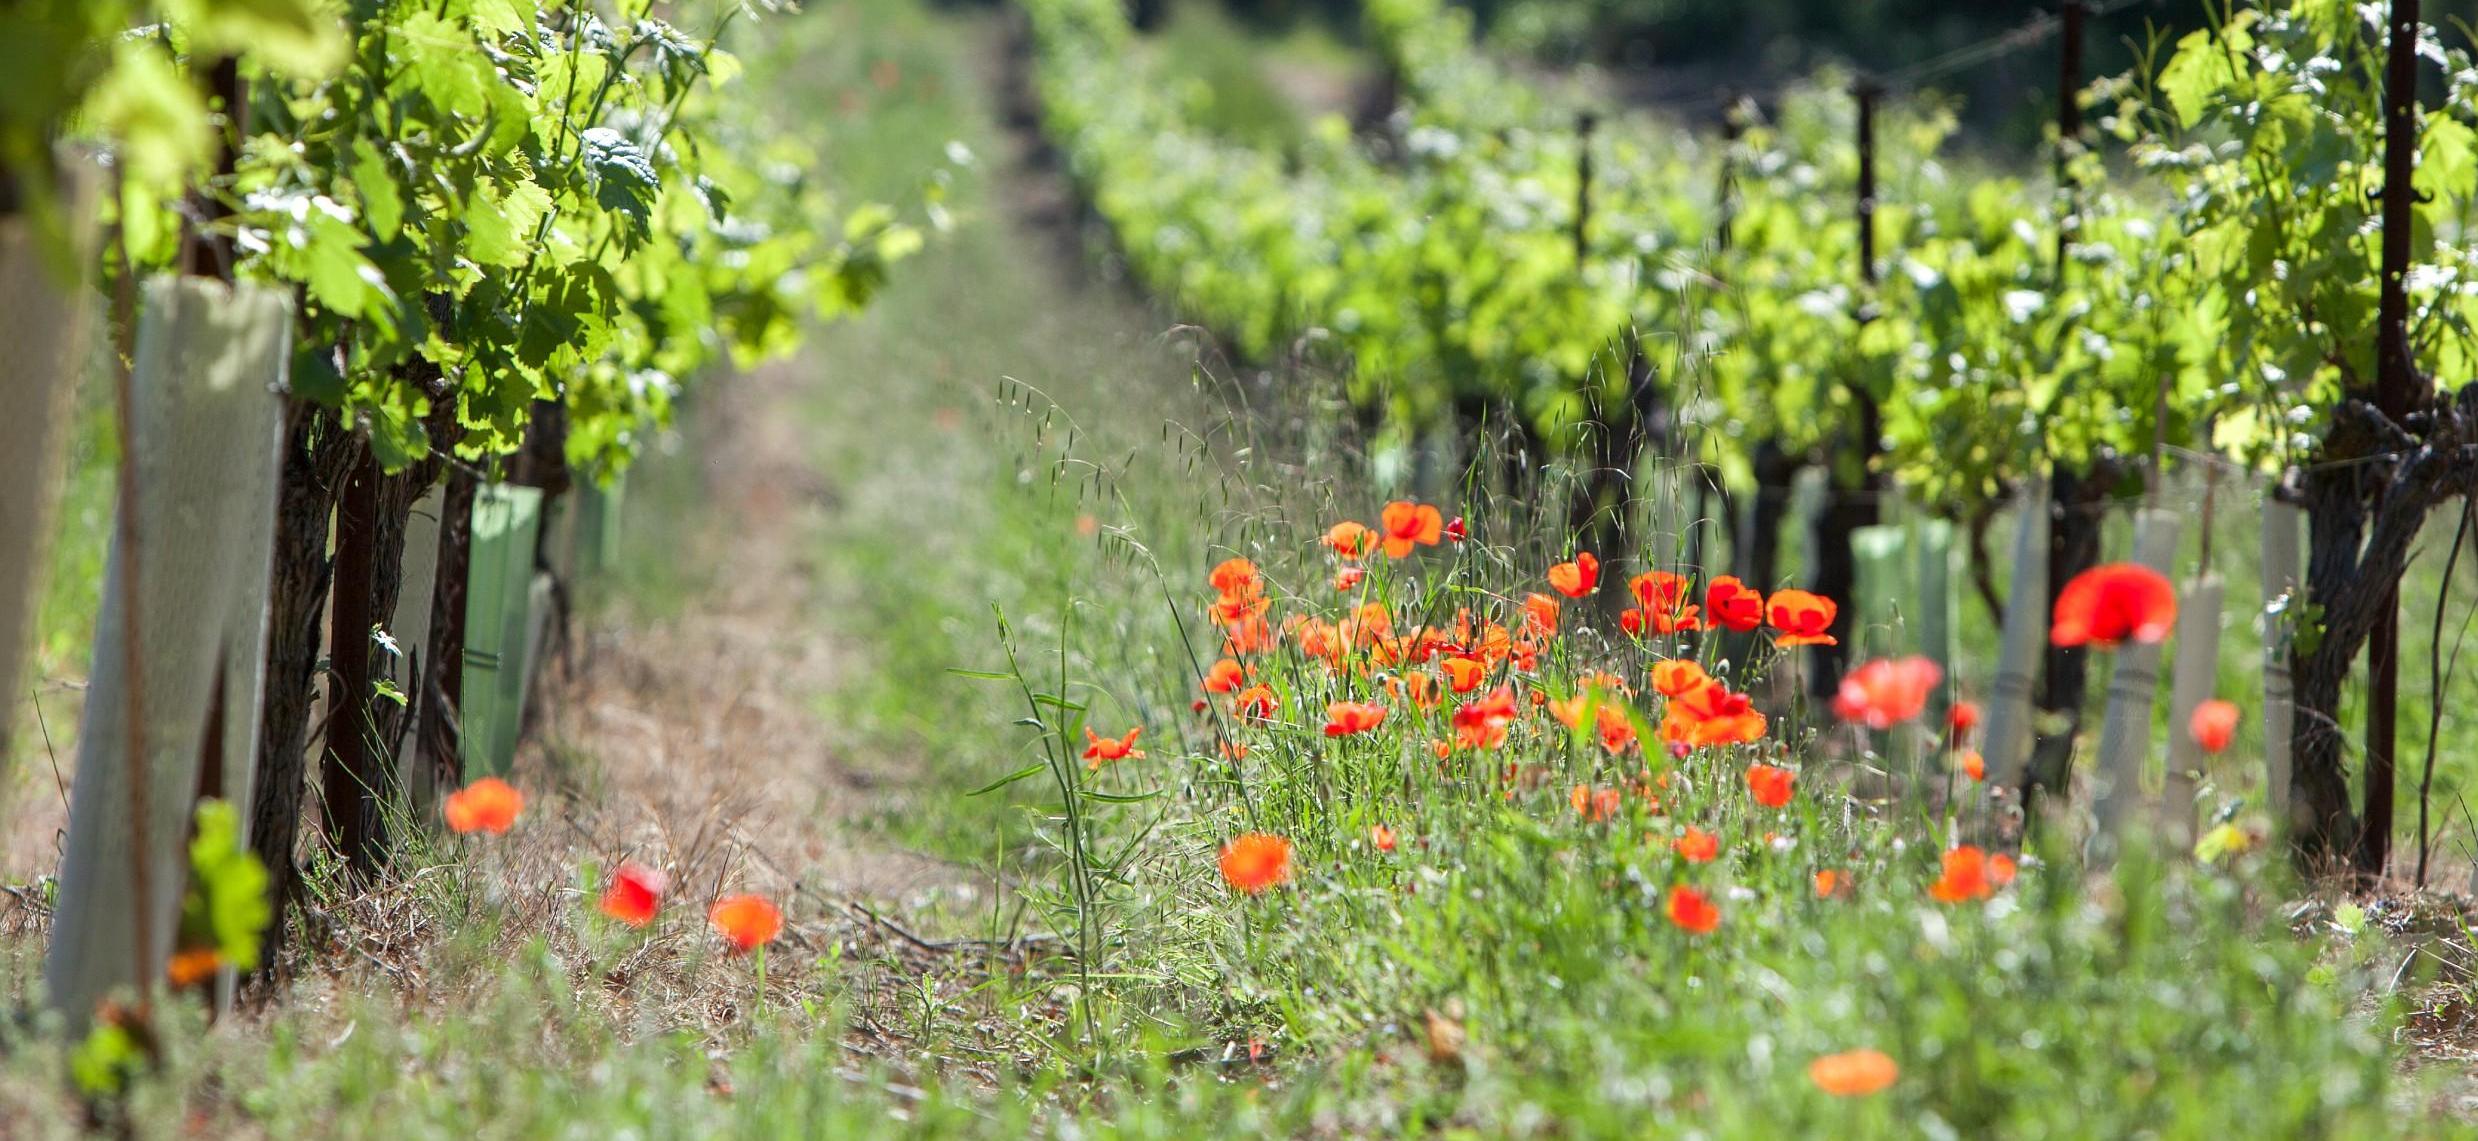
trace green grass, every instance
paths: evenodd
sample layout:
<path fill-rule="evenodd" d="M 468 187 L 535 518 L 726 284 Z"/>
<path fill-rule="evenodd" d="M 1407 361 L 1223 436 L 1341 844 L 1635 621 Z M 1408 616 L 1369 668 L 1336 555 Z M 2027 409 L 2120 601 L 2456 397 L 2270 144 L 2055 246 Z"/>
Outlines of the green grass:
<path fill-rule="evenodd" d="M 859 195 L 900 196 L 957 141 L 979 158 L 945 199 L 958 224 L 859 320 L 824 331 L 799 362 L 798 430 L 821 470 L 819 567 L 832 588 L 811 621 L 848 662 L 825 708 L 844 754 L 864 758 L 899 792 L 879 826 L 891 839 L 1003 868 L 1031 929 L 1083 940 L 1082 963 L 1047 943 L 1017 961 L 778 944 L 769 999 L 751 1004 L 748 963 L 717 958 L 686 917 L 646 940 L 585 922 L 570 868 L 505 862 L 477 843 L 418 879 L 372 931 L 420 928 L 406 981 L 326 950 L 334 986 L 209 1034 L 189 1010 L 165 1026 L 166 1061 L 122 1106 L 136 1132 L 390 1137 L 1260 1135 L 2227 1137 L 2430 1135 L 2453 1129 L 2389 1045 L 2415 995 L 2455 996 L 2457 920 L 2382 912 L 2286 925 L 2294 884 L 2264 851 L 2206 870 L 2161 870 L 2139 848 L 2122 876 L 2088 878 L 2055 853 L 1989 900 L 1942 905 L 1926 894 L 1947 837 L 1976 823 L 1929 800 L 1854 800 L 1818 726 L 1775 722 L 1764 749 L 1648 750 L 1611 754 L 1526 705 L 1504 748 L 1431 754 L 1458 697 L 1431 711 L 1386 696 L 1383 679 L 1413 667 L 1359 657 L 1338 672 L 1289 645 L 1255 664 L 1283 705 L 1265 725 L 1192 710 L 1198 669 L 1218 656 L 1207 569 L 1236 555 L 1262 566 L 1275 619 L 1344 615 L 1318 535 L 1337 518 L 1373 519 L 1388 496 L 1301 394 L 1191 367 L 1184 334 L 1105 280 L 1083 280 L 1012 213 L 1025 195 L 986 96 L 987 20 L 870 0 L 769 24 L 750 76 L 843 162 L 823 175 Z M 1472 494 L 1472 541 L 1372 563 L 1366 589 L 1401 630 L 1466 609 L 1501 620 L 1562 550 L 1562 536 L 1523 496 Z M 1630 677 L 1688 646 L 1631 643 L 1576 603 L 1522 688 L 1560 697 L 1596 668 Z M 0 1119 L 68 1136 L 57 1028 L 0 1030 Z M 649 560 L 698 532 L 697 455 L 653 459 L 631 491 L 632 550 Z M 1215 870 L 1216 847 L 1243 830 L 1280 832 L 1297 845 L 1292 884 L 1253 898 L 1232 893 Z M 1828 1098 L 1805 1075 L 1815 1057 L 1864 1046 L 1892 1054 L 1902 1077 L 1872 1098 Z M 1147 755 L 1088 775 L 1079 756 L 1083 730 L 1143 726 Z M 1329 698 L 1386 701 L 1381 731 L 1337 740 L 1319 731 Z M 1709 891 L 1723 918 L 1708 936 L 1678 930 L 1662 910 L 1676 884 Z M 1754 805 L 1742 773 L 1756 755 L 1801 773 L 1787 808 Z M 1659 810 L 1632 792 L 1605 821 L 1578 814 L 1569 793 L 1660 779 Z M 1688 865 L 1668 843 L 1689 822 L 1722 839 L 1718 860 Z M 641 572 L 622 593 L 693 593 L 702 572 Z M 1034 699 L 966 671 L 1009 671 L 1001 614 Z M 24 996 L 33 947 L 16 942 L 4 977 Z M 964 794 L 1037 762 L 1041 774 L 980 798 Z M 1849 875 L 1848 897 L 1817 898 L 1815 871 Z M 1630 708 L 1657 722 L 1662 700 L 1645 693 Z"/>

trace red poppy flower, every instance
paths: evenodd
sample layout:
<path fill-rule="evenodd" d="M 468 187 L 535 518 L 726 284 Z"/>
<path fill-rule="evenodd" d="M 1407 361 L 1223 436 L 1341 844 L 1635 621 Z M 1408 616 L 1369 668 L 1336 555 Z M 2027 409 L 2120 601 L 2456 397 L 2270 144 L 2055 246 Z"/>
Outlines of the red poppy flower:
<path fill-rule="evenodd" d="M 1831 599 L 1803 590 L 1785 588 L 1774 593 L 1769 600 L 1769 622 L 1781 632 L 1775 639 L 1775 645 L 1783 647 L 1810 645 L 1838 645 L 1837 639 L 1829 632 L 1837 615 L 1837 604 Z"/>
<path fill-rule="evenodd" d="M 1372 844 L 1378 851 L 1390 853 L 1397 848 L 1397 837 L 1394 831 L 1382 824 L 1376 824 L 1371 827 L 1370 834 Z"/>
<path fill-rule="evenodd" d="M 1089 745 L 1082 755 L 1089 763 L 1089 768 L 1097 771 L 1104 763 L 1130 759 L 1142 759 L 1146 754 L 1133 746 L 1142 730 L 1140 726 L 1132 728 L 1119 738 L 1107 738 L 1099 736 L 1088 726 L 1085 730 Z"/>
<path fill-rule="evenodd" d="M 1650 674 L 1654 690 L 1665 697 L 1676 698 L 1698 690 L 1711 680 L 1699 663 L 1690 659 L 1674 659 L 1657 662 L 1651 667 Z"/>
<path fill-rule="evenodd" d="M 1215 566 L 1209 574 L 1209 585 L 1226 598 L 1249 598 L 1261 591 L 1262 581 L 1258 568 L 1252 561 L 1244 558 L 1231 558 Z"/>
<path fill-rule="evenodd" d="M 1374 549 L 1378 538 L 1377 533 L 1357 521 L 1344 521 L 1335 524 L 1326 531 L 1323 542 L 1344 559 L 1351 560 L 1362 557 Z"/>
<path fill-rule="evenodd" d="M 1685 576 L 1662 570 L 1651 570 L 1637 575 L 1629 580 L 1629 592 L 1638 605 L 1648 610 L 1665 610 L 1677 608 L 1687 596 L 1691 583 Z"/>
<path fill-rule="evenodd" d="M 780 909 L 764 897 L 752 894 L 742 894 L 721 899 L 714 904 L 709 913 L 709 924 L 734 947 L 734 953 L 746 953 L 774 940 L 781 932 L 783 921 Z"/>
<path fill-rule="evenodd" d="M 2199 703 L 2190 716 L 2188 729 L 2192 738 L 2206 753 L 2217 754 L 2225 750 L 2232 741 L 2241 713 L 2238 707 L 2230 701 L 2215 698 Z"/>
<path fill-rule="evenodd" d="M 1588 550 L 1578 553 L 1573 561 L 1555 564 L 1547 571 L 1547 580 L 1552 589 L 1570 598 L 1582 598 L 1592 593 L 1598 585 L 1600 566 L 1598 558 Z"/>
<path fill-rule="evenodd" d="M 1596 727 L 1600 743 L 1604 750 L 1613 755 L 1626 751 L 1637 743 L 1638 733 L 1633 720 L 1622 703 L 1612 700 L 1600 705 L 1596 717 Z"/>
<path fill-rule="evenodd" d="M 1970 733 L 1981 721 L 1982 711 L 1976 703 L 1966 700 L 1957 700 L 1948 711 L 1948 730 L 1957 739 Z"/>
<path fill-rule="evenodd" d="M 1459 694 L 1473 691 L 1483 682 L 1489 669 L 1487 662 L 1471 657 L 1456 656 L 1444 659 L 1440 665 L 1452 691 Z"/>
<path fill-rule="evenodd" d="M 1622 804 L 1622 791 L 1616 788 L 1598 788 L 1578 784 L 1570 791 L 1570 800 L 1576 812 L 1588 822 L 1597 823 L 1606 821 L 1614 815 Z"/>
<path fill-rule="evenodd" d="M 1680 885 L 1673 887 L 1667 898 L 1666 913 L 1672 924 L 1690 933 L 1698 935 L 1709 934 L 1717 928 L 1721 920 L 1720 912 L 1703 893 L 1692 887 Z"/>
<path fill-rule="evenodd" d="M 1372 731 L 1384 722 L 1388 712 L 1381 704 L 1335 701 L 1328 705 L 1328 720 L 1322 729 L 1327 737 L 1343 737 Z"/>
<path fill-rule="evenodd" d="M 1467 537 L 1467 526 L 1464 517 L 1458 515 L 1450 520 L 1443 529 L 1443 537 L 1449 541 L 1459 543 L 1465 541 Z"/>
<path fill-rule="evenodd" d="M 214 978 L 223 964 L 223 957 L 217 949 L 210 947 L 177 950 L 166 963 L 166 980 L 173 988 L 184 989 L 201 985 Z"/>
<path fill-rule="evenodd" d="M 1778 809 L 1787 805 L 1792 798 L 1795 775 L 1791 770 L 1760 763 L 1749 765 L 1744 777 L 1754 798 L 1762 807 Z"/>
<path fill-rule="evenodd" d="M 1260 613 L 1226 626 L 1226 636 L 1223 648 L 1225 653 L 1232 657 L 1246 657 L 1263 653 L 1274 646 L 1274 633 Z"/>
<path fill-rule="evenodd" d="M 1389 557 L 1400 558 L 1408 556 L 1416 546 L 1437 544 L 1443 532 L 1443 522 L 1440 512 L 1433 506 L 1402 501 L 1386 504 L 1381 513 L 1380 526 L 1383 549 Z"/>
<path fill-rule="evenodd" d="M 1487 697 L 1458 706 L 1452 718 L 1457 744 L 1467 748 L 1491 749 L 1503 744 L 1507 736 L 1507 727 L 1519 714 L 1510 685 L 1501 685 Z"/>
<path fill-rule="evenodd" d="M 2140 564 L 2120 563 L 2094 567 L 2075 576 L 2059 591 L 2052 614 L 2051 643 L 2065 647 L 2093 645 L 2109 648 L 2129 639 L 2147 644 L 2162 642 L 2173 626 L 2178 608 L 2174 588 L 2164 575 Z"/>
<path fill-rule="evenodd" d="M 1233 714 L 1244 719 L 1269 720 L 1277 714 L 1280 704 L 1277 696 L 1271 687 L 1260 683 L 1242 690 L 1233 697 Z"/>
<path fill-rule="evenodd" d="M 1695 863 L 1708 862 L 1716 858 L 1719 852 L 1719 842 L 1717 836 L 1690 825 L 1685 833 L 1673 842 L 1673 848 L 1686 862 Z"/>
<path fill-rule="evenodd" d="M 1861 722 L 1871 729 L 1882 730 L 1920 715 L 1943 673 L 1935 662 L 1921 655 L 1897 659 L 1872 659 L 1846 674 L 1832 703 L 1835 714 L 1844 721 Z"/>
<path fill-rule="evenodd" d="M 1356 589 L 1364 580 L 1366 573 L 1364 566 L 1351 565 L 1338 569 L 1333 579 L 1333 586 L 1336 591 L 1346 593 Z"/>
<path fill-rule="evenodd" d="M 1873 1049 L 1861 1049 L 1817 1058 L 1809 1067 L 1810 1080 L 1823 1092 L 1836 1097 L 1850 1097 L 1871 1095 L 1891 1086 L 1898 1077 L 1899 1067 L 1890 1056 Z"/>
<path fill-rule="evenodd" d="M 1214 622 L 1226 628 L 1253 620 L 1261 623 L 1271 604 L 1270 600 L 1259 594 L 1222 594 L 1217 596 L 1210 609 Z"/>
<path fill-rule="evenodd" d="M 1721 681 L 1708 679 L 1702 685 L 1670 700 L 1660 731 L 1662 738 L 1676 746 L 1690 747 L 1753 743 L 1763 738 L 1768 726 L 1763 714 L 1755 709 L 1748 695 L 1733 692 Z"/>
<path fill-rule="evenodd" d="M 1236 693 L 1244 684 L 1247 676 L 1245 668 L 1234 659 L 1225 658 L 1217 661 L 1207 671 L 1201 685 L 1204 692 L 1216 694 Z"/>
<path fill-rule="evenodd" d="M 1285 837 L 1263 833 L 1247 833 L 1223 845 L 1219 855 L 1219 868 L 1226 882 L 1233 888 L 1245 894 L 1258 894 L 1287 881 L 1290 874 L 1291 844 Z"/>
<path fill-rule="evenodd" d="M 484 832 L 496 835 L 508 832 L 522 813 L 524 798 L 519 791 L 499 777 L 484 777 L 447 796 L 442 806 L 445 821 L 451 831 L 461 834 Z"/>
<path fill-rule="evenodd" d="M 1762 625 L 1764 618 L 1764 599 L 1759 592 L 1748 587 L 1736 576 L 1718 576 L 1711 581 L 1706 590 L 1704 607 L 1711 622 L 1734 632 L 1744 633 L 1753 631 Z"/>
<path fill-rule="evenodd" d="M 1988 898 L 1998 886 L 1990 873 L 1990 862 L 1983 849 L 1970 845 L 1961 845 L 1942 853 L 1940 878 L 1930 886 L 1931 899 L 1948 904 Z"/>
<path fill-rule="evenodd" d="M 1527 594 L 1522 604 L 1525 628 L 1544 635 L 1557 633 L 1560 614 L 1560 605 L 1556 599 L 1548 595 L 1536 592 Z"/>
<path fill-rule="evenodd" d="M 659 871 L 634 862 L 625 862 L 616 870 L 601 898 L 599 908 L 602 914 L 632 927 L 644 927 L 653 920 L 659 907 L 660 898 L 667 887 L 667 878 Z"/>

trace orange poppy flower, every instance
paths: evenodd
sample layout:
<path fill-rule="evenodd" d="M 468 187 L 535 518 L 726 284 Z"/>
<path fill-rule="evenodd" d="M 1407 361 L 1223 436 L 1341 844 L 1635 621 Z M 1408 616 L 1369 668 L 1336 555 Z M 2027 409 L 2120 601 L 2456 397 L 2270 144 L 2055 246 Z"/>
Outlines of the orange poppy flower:
<path fill-rule="evenodd" d="M 461 834 L 484 832 L 496 835 L 508 832 L 522 813 L 525 797 L 516 789 L 498 777 L 484 777 L 447 796 L 442 806 L 445 822 L 451 831 Z"/>
<path fill-rule="evenodd" d="M 1219 868 L 1226 882 L 1233 888 L 1245 894 L 1258 894 L 1287 881 L 1290 875 L 1291 844 L 1285 837 L 1265 833 L 1248 833 L 1231 840 L 1220 849 Z"/>
<path fill-rule="evenodd" d="M 2232 742 L 2241 714 L 2238 706 L 2227 700 L 2214 698 L 2199 703 L 2190 715 L 2188 729 L 2193 741 L 2208 754 L 2217 754 L 2225 750 Z"/>
<path fill-rule="evenodd" d="M 2128 639 L 2147 644 L 2162 642 L 2173 626 L 2178 608 L 2173 584 L 2159 572 L 2138 564 L 2120 563 L 2094 567 L 2075 576 L 2059 592 L 2052 613 L 2051 643 L 2063 647 L 2090 645 L 2111 648 Z"/>
<path fill-rule="evenodd" d="M 1847 886 L 1847 880 L 1841 872 L 1833 869 L 1824 869 L 1816 872 L 1814 876 L 1814 893 L 1817 898 L 1822 899 L 1830 898 L 1842 892 Z"/>
<path fill-rule="evenodd" d="M 1597 670 L 1581 673 L 1575 679 L 1575 684 L 1580 689 L 1596 689 L 1609 694 L 1631 694 L 1632 688 L 1621 675 L 1607 670 Z"/>
<path fill-rule="evenodd" d="M 1510 685 L 1501 685 L 1485 698 L 1463 704 L 1457 708 L 1452 717 L 1457 743 L 1465 748 L 1492 749 L 1503 744 L 1507 737 L 1507 727 L 1519 714 Z"/>
<path fill-rule="evenodd" d="M 214 978 L 223 963 L 223 957 L 214 947 L 177 950 L 166 963 L 166 980 L 173 988 L 186 988 L 202 984 Z"/>
<path fill-rule="evenodd" d="M 1940 878 L 1930 886 L 1930 896 L 1937 901 L 1949 904 L 1987 898 L 1993 894 L 1998 885 L 1992 876 L 1988 857 L 1982 849 L 1971 845 L 1961 845 L 1942 853 Z M 2009 859 L 2007 877 L 2011 876 Z"/>
<path fill-rule="evenodd" d="M 1280 705 L 1279 699 L 1271 687 L 1260 683 L 1242 690 L 1233 697 L 1233 714 L 1244 719 L 1269 720 L 1277 715 Z"/>
<path fill-rule="evenodd" d="M 1545 594 L 1534 592 L 1526 595 L 1522 603 L 1525 629 L 1544 635 L 1552 635 L 1557 632 L 1560 615 L 1560 605 L 1555 598 Z"/>
<path fill-rule="evenodd" d="M 1811 1063 L 1808 1071 L 1811 1081 L 1824 1093 L 1837 1097 L 1871 1096 L 1892 1085 L 1898 1077 L 1899 1067 L 1890 1056 L 1873 1049 L 1859 1049 L 1818 1058 Z"/>
<path fill-rule="evenodd" d="M 1707 679 L 1701 686 L 1671 700 L 1660 729 L 1663 740 L 1692 747 L 1752 743 L 1763 738 L 1768 724 L 1747 695 L 1730 691 L 1722 681 Z"/>
<path fill-rule="evenodd" d="M 1705 894 L 1689 886 L 1679 885 L 1672 888 L 1667 898 L 1666 913 L 1672 923 L 1683 930 L 1696 935 L 1709 934 L 1720 926 L 1721 914 Z"/>
<path fill-rule="evenodd" d="M 1622 703 L 1612 700 L 1600 706 L 1596 718 L 1596 727 L 1601 745 L 1605 751 L 1613 755 L 1622 753 L 1637 743 L 1638 733 L 1633 720 Z"/>
<path fill-rule="evenodd" d="M 623 863 L 613 875 L 600 900 L 599 909 L 604 915 L 632 927 L 644 927 L 655 918 L 663 892 L 667 889 L 667 878 L 659 871 L 631 861 Z"/>
<path fill-rule="evenodd" d="M 1371 842 L 1378 851 L 1389 853 L 1397 848 L 1397 837 L 1394 831 L 1380 823 L 1372 826 L 1370 832 Z"/>
<path fill-rule="evenodd" d="M 1596 556 L 1587 550 L 1578 553 L 1573 561 L 1555 564 L 1547 571 L 1547 582 L 1556 592 L 1571 598 L 1582 598 L 1592 593 L 1598 585 L 1600 565 Z"/>
<path fill-rule="evenodd" d="M 1357 565 L 1341 567 L 1334 575 L 1333 586 L 1337 592 L 1347 593 L 1355 589 L 1364 581 L 1366 573 L 1365 568 Z"/>
<path fill-rule="evenodd" d="M 1224 594 L 1218 596 L 1209 609 L 1215 623 L 1226 627 L 1253 619 L 1261 620 L 1270 608 L 1270 600 L 1261 595 L 1251 594 L 1242 595 Z"/>
<path fill-rule="evenodd" d="M 1329 666 L 1338 665 L 1347 645 L 1346 633 L 1337 625 L 1317 618 L 1301 618 L 1291 628 L 1303 655 L 1326 662 Z"/>
<path fill-rule="evenodd" d="M 1440 665 L 1452 691 L 1459 694 L 1471 692 L 1482 683 L 1489 669 L 1488 663 L 1471 657 L 1456 656 L 1444 659 Z"/>
<path fill-rule="evenodd" d="M 1597 823 L 1610 819 L 1622 804 L 1622 791 L 1616 788 L 1605 788 L 1595 789 L 1590 786 L 1578 784 L 1570 791 L 1570 800 L 1576 812 L 1588 822 Z"/>
<path fill-rule="evenodd" d="M 1382 604 L 1372 602 L 1359 606 L 1343 625 L 1350 641 L 1363 646 L 1372 645 L 1391 636 L 1394 630 L 1391 616 Z"/>
<path fill-rule="evenodd" d="M 1759 592 L 1746 586 L 1737 576 L 1716 576 L 1707 586 L 1704 604 L 1705 611 L 1714 624 L 1739 633 L 1752 632 L 1763 624 L 1764 617 L 1764 599 Z"/>
<path fill-rule="evenodd" d="M 1837 614 L 1837 604 L 1831 599 L 1803 590 L 1785 588 L 1774 593 L 1769 600 L 1769 622 L 1781 632 L 1775 639 L 1775 645 L 1783 647 L 1810 645 L 1838 645 L 1837 639 L 1829 633 Z"/>
<path fill-rule="evenodd" d="M 1756 762 L 1748 767 L 1745 778 L 1752 795 L 1760 806 L 1776 809 L 1786 806 L 1792 798 L 1795 774 L 1790 770 Z"/>
<path fill-rule="evenodd" d="M 709 911 L 709 924 L 731 944 L 735 954 L 748 952 L 774 940 L 782 931 L 783 919 L 780 909 L 764 897 L 753 894 L 740 894 L 718 900 Z"/>
<path fill-rule="evenodd" d="M 1246 558 L 1231 558 L 1217 565 L 1210 571 L 1208 582 L 1218 593 L 1226 597 L 1239 598 L 1251 597 L 1261 591 L 1262 581 L 1258 566 Z"/>
<path fill-rule="evenodd" d="M 1683 835 L 1672 842 L 1676 853 L 1689 863 L 1709 862 L 1718 856 L 1720 845 L 1716 836 L 1699 828 L 1690 826 Z"/>
<path fill-rule="evenodd" d="M 1649 671 L 1654 690 L 1665 697 L 1676 698 L 1701 689 L 1711 678 L 1699 663 L 1690 659 L 1674 659 L 1656 662 Z"/>
<path fill-rule="evenodd" d="M 1353 560 L 1364 556 L 1374 549 L 1378 535 L 1365 525 L 1355 521 L 1343 521 L 1335 524 L 1326 531 L 1323 538 L 1324 543 L 1344 559 Z"/>
<path fill-rule="evenodd" d="M 1245 683 L 1248 673 L 1238 661 L 1228 658 L 1218 660 L 1207 670 L 1201 685 L 1204 692 L 1215 694 L 1236 693 Z"/>
<path fill-rule="evenodd" d="M 1697 605 L 1690 602 L 1691 580 L 1674 572 L 1651 570 L 1636 576 L 1629 581 L 1630 592 L 1659 633 L 1698 629 Z"/>
<path fill-rule="evenodd" d="M 1947 721 L 1950 733 L 1956 738 L 1966 736 L 1978 726 L 1982 718 L 1982 710 L 1976 703 L 1966 700 L 1958 700 L 1949 708 Z"/>
<path fill-rule="evenodd" d="M 1440 701 L 1439 688 L 1435 679 L 1426 673 L 1413 672 L 1386 678 L 1386 688 L 1393 696 L 1408 700 L 1416 707 L 1422 709 L 1433 709 Z"/>
<path fill-rule="evenodd" d="M 2013 857 L 2002 853 L 1996 853 L 1989 856 L 1987 862 L 1987 874 L 1990 881 L 2000 887 L 2012 884 L 2018 873 L 2018 867 Z"/>
<path fill-rule="evenodd" d="M 1973 749 L 1962 752 L 1959 762 L 1959 766 L 1964 775 L 1973 782 L 1980 782 L 1986 780 L 1986 767 L 1983 755 L 1978 750 Z"/>
<path fill-rule="evenodd" d="M 1381 512 L 1380 525 L 1382 545 L 1388 557 L 1399 558 L 1408 556 L 1416 546 L 1436 545 L 1442 536 L 1443 520 L 1440 511 L 1434 506 L 1403 501 L 1387 503 Z"/>
<path fill-rule="evenodd" d="M 1245 657 L 1261 654 L 1274 646 L 1274 635 L 1268 623 L 1258 614 L 1227 625 L 1223 652 L 1232 657 Z"/>
<path fill-rule="evenodd" d="M 1322 729 L 1327 737 L 1342 737 L 1369 732 L 1380 726 L 1387 717 L 1387 710 L 1382 705 L 1337 700 L 1328 705 L 1328 720 Z"/>
<path fill-rule="evenodd" d="M 1944 672 L 1934 661 L 1921 655 L 1895 659 L 1874 658 L 1846 674 L 1831 705 L 1836 715 L 1844 721 L 1864 723 L 1869 729 L 1882 730 L 1920 715 Z"/>
<path fill-rule="evenodd" d="M 1147 754 L 1133 746 L 1142 730 L 1140 726 L 1132 728 L 1119 738 L 1107 738 L 1097 735 L 1088 725 L 1085 729 L 1089 744 L 1082 756 L 1089 761 L 1088 768 L 1096 772 L 1105 763 L 1131 759 L 1142 759 Z"/>

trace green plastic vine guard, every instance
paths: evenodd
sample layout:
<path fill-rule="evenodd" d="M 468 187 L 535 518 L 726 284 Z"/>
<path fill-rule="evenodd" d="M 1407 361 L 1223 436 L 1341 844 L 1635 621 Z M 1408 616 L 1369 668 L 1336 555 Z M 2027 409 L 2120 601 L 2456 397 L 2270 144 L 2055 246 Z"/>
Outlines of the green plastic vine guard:
<path fill-rule="evenodd" d="M 535 557 L 542 513 L 542 492 L 535 488 L 493 484 L 480 489 L 474 502 L 467 608 L 467 636 L 462 719 L 468 776 L 504 775 L 511 766 L 522 721 L 527 643 L 530 635 Z"/>

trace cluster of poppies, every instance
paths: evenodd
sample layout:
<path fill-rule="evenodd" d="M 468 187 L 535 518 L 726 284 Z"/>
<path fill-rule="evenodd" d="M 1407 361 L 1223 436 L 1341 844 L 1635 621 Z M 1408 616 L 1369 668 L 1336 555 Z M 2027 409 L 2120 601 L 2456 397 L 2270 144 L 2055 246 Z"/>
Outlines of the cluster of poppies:
<path fill-rule="evenodd" d="M 504 835 L 516 825 L 525 807 L 522 793 L 500 777 L 482 777 L 445 797 L 441 812 L 450 831 L 460 834 Z M 659 870 L 630 860 L 621 864 L 607 879 L 597 908 L 604 916 L 631 927 L 642 928 L 654 923 L 669 887 L 668 878 Z M 782 912 L 774 902 L 758 894 L 736 894 L 717 899 L 708 910 L 708 922 L 734 954 L 748 953 L 778 938 L 783 926 Z"/>

